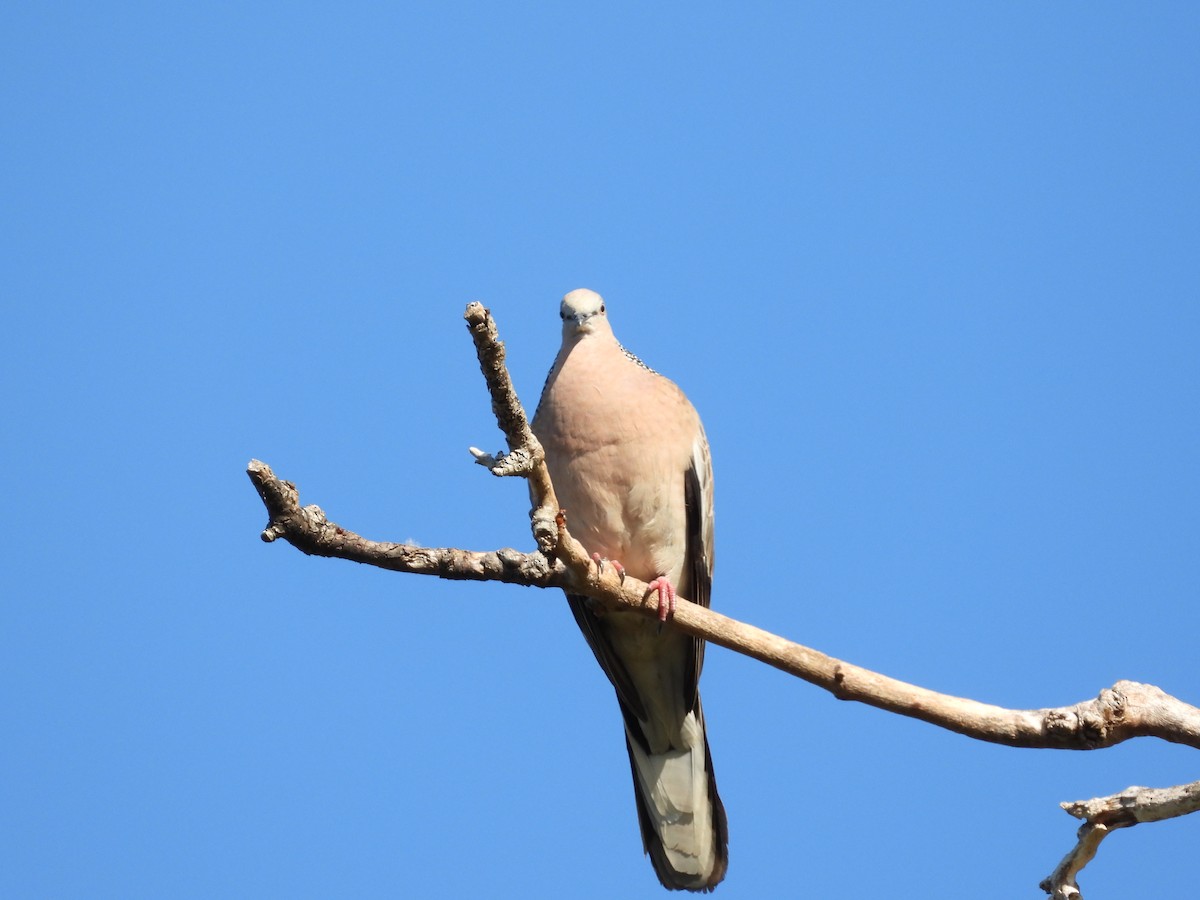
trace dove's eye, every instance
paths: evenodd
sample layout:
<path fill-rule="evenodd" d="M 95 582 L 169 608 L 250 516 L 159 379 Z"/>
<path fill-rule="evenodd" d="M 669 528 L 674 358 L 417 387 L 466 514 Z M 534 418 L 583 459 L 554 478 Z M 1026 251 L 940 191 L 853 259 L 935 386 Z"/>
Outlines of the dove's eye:
<path fill-rule="evenodd" d="M 605 313 L 605 306 L 603 303 L 600 307 L 600 311 L 601 313 Z"/>

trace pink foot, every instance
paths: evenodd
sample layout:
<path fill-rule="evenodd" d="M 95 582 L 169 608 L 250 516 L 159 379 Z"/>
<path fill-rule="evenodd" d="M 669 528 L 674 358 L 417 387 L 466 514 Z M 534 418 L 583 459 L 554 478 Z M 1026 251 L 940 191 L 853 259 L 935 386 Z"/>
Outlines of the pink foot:
<path fill-rule="evenodd" d="M 657 590 L 659 595 L 658 610 L 658 617 L 661 622 L 665 622 L 667 618 L 674 614 L 676 609 L 676 592 L 674 587 L 666 576 L 660 576 L 649 583 L 648 588 L 650 592 Z"/>

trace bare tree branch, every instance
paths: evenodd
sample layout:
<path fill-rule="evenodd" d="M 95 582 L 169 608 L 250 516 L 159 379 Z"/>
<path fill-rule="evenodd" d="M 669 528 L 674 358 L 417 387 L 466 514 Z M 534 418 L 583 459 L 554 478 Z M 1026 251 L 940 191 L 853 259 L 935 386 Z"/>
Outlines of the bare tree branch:
<path fill-rule="evenodd" d="M 680 630 L 761 661 L 822 688 L 836 696 L 928 722 L 973 738 L 1017 747 L 1089 750 L 1115 745 L 1135 736 L 1151 736 L 1200 748 L 1200 711 L 1151 685 L 1122 680 L 1093 698 L 1067 707 L 1030 710 L 1014 710 L 940 693 L 862 668 L 679 598 L 671 622 Z M 623 583 L 610 567 L 600 572 L 575 541 L 576 552 L 567 554 L 568 540 L 559 543 L 559 557 L 552 561 L 539 552 L 527 554 L 511 549 L 483 552 L 369 541 L 329 521 L 317 506 L 300 507 L 295 486 L 277 479 L 266 464 L 254 460 L 247 470 L 267 507 L 272 522 L 262 534 L 266 542 L 282 537 L 307 554 L 342 558 L 395 570 L 459 580 L 493 580 L 536 587 L 555 587 L 591 596 L 613 607 L 637 609 L 648 615 L 656 615 L 656 594 L 648 592 L 645 583 L 628 576 Z M 566 535 L 565 515 L 556 516 L 556 532 Z"/>
<path fill-rule="evenodd" d="M 505 350 L 490 312 L 478 302 L 469 304 L 464 315 L 474 342 L 481 369 L 491 395 L 493 411 L 508 443 L 509 453 L 494 457 L 475 448 L 470 448 L 477 461 L 498 476 L 520 475 L 528 479 L 534 502 L 531 518 L 534 538 L 539 550 L 548 555 L 553 555 L 558 542 L 558 528 L 552 524 L 558 511 L 558 505 L 545 461 L 544 451 L 531 429 L 504 362 Z"/>
<path fill-rule="evenodd" d="M 313 505 L 300 507 L 297 487 L 291 482 L 279 480 L 265 463 L 252 459 L 246 471 L 269 512 L 270 522 L 261 534 L 262 541 L 270 543 L 281 537 L 308 555 L 345 559 L 394 571 L 431 575 L 453 580 L 495 581 L 541 587 L 558 587 L 564 583 L 561 566 L 555 567 L 542 553 L 529 554 L 503 549 L 487 553 L 450 548 L 429 548 L 400 543 L 372 541 L 329 521 L 320 507 Z"/>
<path fill-rule="evenodd" d="M 1083 900 L 1077 880 L 1078 874 L 1094 857 L 1101 841 L 1112 831 L 1144 822 L 1158 821 L 1200 811 L 1200 781 L 1188 784 L 1159 789 L 1132 786 L 1117 794 L 1089 800 L 1063 803 L 1062 807 L 1071 815 L 1084 820 L 1078 831 L 1076 846 L 1063 858 L 1052 874 L 1042 881 L 1040 887 L 1054 900 Z"/>
<path fill-rule="evenodd" d="M 329 521 L 318 506 L 300 507 L 296 485 L 278 479 L 266 464 L 253 459 L 246 470 L 267 509 L 270 521 L 261 538 L 268 542 L 283 538 L 306 554 L 342 558 L 387 569 L 459 580 L 497 581 L 541 588 L 553 587 L 592 597 L 613 608 L 629 608 L 656 616 L 656 594 L 648 591 L 645 583 L 596 565 L 568 530 L 568 510 L 559 510 L 540 444 L 532 433 L 504 363 L 505 352 L 489 310 L 473 302 L 465 313 L 498 422 L 508 441 L 508 452 L 491 455 L 471 447 L 475 460 L 498 476 L 520 476 L 528 479 L 535 506 L 530 514 L 537 552 L 525 553 L 512 549 L 484 552 L 370 541 Z M 1013 710 L 932 691 L 859 667 L 679 598 L 668 626 L 759 660 L 829 691 L 839 699 L 852 700 L 927 722 L 976 739 L 1017 747 L 1089 750 L 1112 746 L 1134 737 L 1150 736 L 1200 749 L 1200 710 L 1151 685 L 1121 680 L 1092 699 L 1065 707 L 1028 710 Z M 1153 809 L 1179 809 L 1156 818 L 1192 812 L 1194 808 L 1157 806 L 1140 793 L 1135 804 L 1109 809 L 1102 805 L 1130 794 L 1063 806 L 1088 821 L 1081 827 L 1079 844 L 1042 886 L 1057 897 L 1080 897 L 1074 880 L 1108 830 L 1154 819 Z M 1192 785 L 1170 791 L 1198 790 Z M 1101 804 L 1095 813 L 1088 804 Z"/>

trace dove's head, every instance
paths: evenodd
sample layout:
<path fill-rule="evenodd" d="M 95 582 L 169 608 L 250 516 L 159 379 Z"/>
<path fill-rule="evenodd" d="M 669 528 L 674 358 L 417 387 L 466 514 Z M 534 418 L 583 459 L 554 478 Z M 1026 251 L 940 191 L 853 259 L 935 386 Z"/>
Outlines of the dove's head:
<path fill-rule="evenodd" d="M 599 332 L 612 333 L 607 318 L 604 300 L 599 294 L 587 289 L 576 289 L 565 295 L 560 306 L 560 313 L 563 323 L 563 333 L 564 341 Z"/>

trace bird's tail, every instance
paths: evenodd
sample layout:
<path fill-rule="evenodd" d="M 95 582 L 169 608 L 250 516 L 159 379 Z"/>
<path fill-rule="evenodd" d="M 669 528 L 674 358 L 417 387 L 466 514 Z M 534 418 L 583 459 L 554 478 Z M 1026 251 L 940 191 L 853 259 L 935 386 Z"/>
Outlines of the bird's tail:
<path fill-rule="evenodd" d="M 726 815 L 716 787 L 705 729 L 702 709 L 698 697 L 695 708 L 684 720 L 680 743 L 684 748 L 655 754 L 647 751 L 638 739 L 626 731 L 626 739 L 633 775 L 638 814 L 645 849 L 663 886 L 673 890 L 710 891 L 723 879 L 728 864 L 727 847 L 728 839 Z"/>

